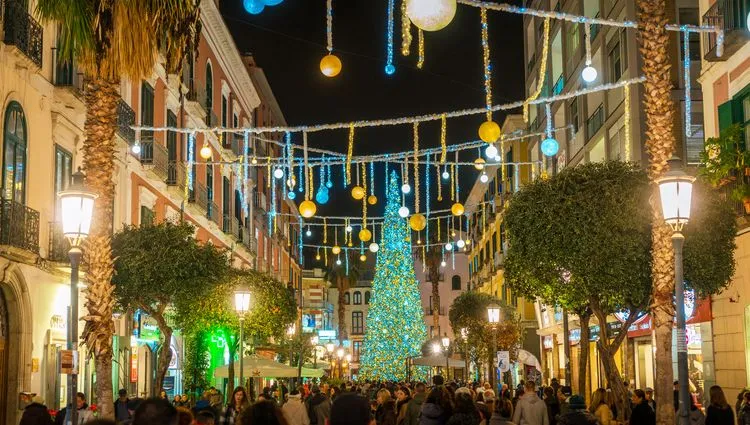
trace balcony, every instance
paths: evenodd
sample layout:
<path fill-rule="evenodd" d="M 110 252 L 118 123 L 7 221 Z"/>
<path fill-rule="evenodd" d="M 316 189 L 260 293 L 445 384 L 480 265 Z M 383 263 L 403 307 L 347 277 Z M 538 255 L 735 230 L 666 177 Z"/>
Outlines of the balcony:
<path fill-rule="evenodd" d="M 144 165 L 150 165 L 153 172 L 161 179 L 166 180 L 168 176 L 168 153 L 165 147 L 158 142 L 151 139 L 141 141 L 141 145 L 140 162 Z"/>
<path fill-rule="evenodd" d="M 186 184 L 186 176 L 187 170 L 186 165 L 184 162 L 176 160 L 167 160 L 167 171 L 166 184 L 169 186 L 177 186 L 180 190 L 184 191 Z"/>
<path fill-rule="evenodd" d="M 206 211 L 208 210 L 208 192 L 206 187 L 202 184 L 196 181 L 193 188 L 191 195 L 189 198 L 189 202 L 193 202 L 197 204 L 201 208 Z"/>
<path fill-rule="evenodd" d="M 27 2 L 18 0 L 6 0 L 4 4 L 3 16 L 3 40 L 5 44 L 14 46 L 39 68 L 42 66 L 43 32 L 42 26 L 28 13 Z"/>
<path fill-rule="evenodd" d="M 53 68 L 53 84 L 58 87 L 67 87 L 78 97 L 82 97 L 84 90 L 84 78 L 83 73 L 79 71 L 75 63 L 72 59 L 65 59 L 61 57 L 57 48 L 52 48 Z"/>
<path fill-rule="evenodd" d="M 712 62 L 719 61 L 723 61 L 730 57 L 750 39 L 750 32 L 744 27 L 747 21 L 747 17 L 750 10 L 750 4 L 745 0 L 716 0 L 716 2 L 707 10 L 702 19 L 702 25 L 715 26 L 724 30 L 724 51 L 721 57 L 718 57 L 716 53 L 717 47 L 717 34 L 707 32 L 702 34 L 703 40 L 704 57 L 706 61 Z"/>
<path fill-rule="evenodd" d="M 234 231 L 234 220 L 232 216 L 228 214 L 223 214 L 222 216 L 222 220 L 221 224 L 222 230 L 225 234 L 231 234 L 235 236 L 237 235 Z"/>
<path fill-rule="evenodd" d="M 432 309 L 430 306 L 424 306 L 423 309 L 425 315 L 431 315 L 433 314 Z M 438 308 L 438 311 L 439 315 L 444 315 L 446 314 L 446 310 L 444 306 L 442 306 Z"/>
<path fill-rule="evenodd" d="M 238 241 L 242 242 L 244 236 L 243 228 L 240 222 L 240 220 L 235 217 L 225 216 L 225 224 L 228 220 L 231 225 L 231 233 Z"/>
<path fill-rule="evenodd" d="M 207 212 L 207 217 L 213 221 L 219 226 L 221 227 L 221 212 L 217 204 L 211 199 L 208 205 Z"/>
<path fill-rule="evenodd" d="M 245 154 L 244 149 L 244 134 L 236 133 L 225 133 L 224 137 L 228 137 L 231 143 L 230 146 L 231 150 L 234 154 L 238 156 L 242 156 Z M 248 145 L 248 151 L 250 148 Z"/>
<path fill-rule="evenodd" d="M 135 132 L 131 127 L 135 122 L 135 113 L 133 110 L 124 100 L 120 99 L 117 105 L 117 134 L 121 136 L 126 141 L 131 145 L 135 143 Z"/>
<path fill-rule="evenodd" d="M 39 254 L 39 212 L 15 201 L 2 199 L 0 202 L 0 245 L 7 245 L 23 249 L 31 252 L 35 254 Z"/>
<path fill-rule="evenodd" d="M 266 195 L 262 192 L 257 192 L 253 194 L 253 206 L 256 214 L 261 215 L 265 215 L 268 208 L 266 200 Z"/>
<path fill-rule="evenodd" d="M 600 130 L 603 125 L 604 121 L 604 113 L 603 104 L 600 104 L 596 109 L 592 115 L 586 120 L 587 136 L 587 140 L 589 140 Z"/>
<path fill-rule="evenodd" d="M 51 261 L 67 263 L 69 262 L 68 253 L 70 246 L 68 239 L 64 237 L 62 230 L 62 224 L 59 222 L 49 222 L 49 242 L 47 258 Z"/>

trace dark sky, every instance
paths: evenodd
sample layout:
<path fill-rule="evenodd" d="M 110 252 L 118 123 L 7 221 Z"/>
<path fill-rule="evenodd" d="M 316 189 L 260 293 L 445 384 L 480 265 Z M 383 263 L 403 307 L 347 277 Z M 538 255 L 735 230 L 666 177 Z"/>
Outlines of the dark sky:
<path fill-rule="evenodd" d="M 335 78 L 324 77 L 319 70 L 319 61 L 326 53 L 326 0 L 286 0 L 278 6 L 268 7 L 259 15 L 250 15 L 243 8 L 241 0 L 223 0 L 221 6 L 223 15 L 240 51 L 252 53 L 258 65 L 263 68 L 288 124 L 297 125 L 398 117 L 484 106 L 484 100 L 479 9 L 459 4 L 456 16 L 449 26 L 439 32 L 425 33 L 425 66 L 421 71 L 416 68 L 416 28 L 410 57 L 402 57 L 400 50 L 400 0 L 396 0 L 394 35 L 394 56 L 397 72 L 392 76 L 385 75 L 386 52 L 387 0 L 334 0 L 333 36 L 334 52 L 343 62 L 342 72 Z M 522 20 L 519 15 L 489 11 L 489 34 L 493 72 L 493 94 L 495 104 L 523 98 L 523 57 Z M 367 154 L 406 151 L 412 149 L 411 125 L 376 129 L 357 129 L 354 154 Z M 328 204 L 318 208 L 318 215 L 360 214 L 361 207 L 342 188 L 339 180 Z M 483 119 L 483 115 L 447 121 L 448 145 L 476 139 L 476 130 Z M 317 132 L 309 136 L 309 145 L 345 153 L 347 148 L 347 130 Z M 420 147 L 439 147 L 439 122 L 420 124 Z M 462 196 L 464 200 L 477 175 L 463 172 Z M 378 196 L 382 201 L 382 169 L 376 171 Z M 370 214 L 381 215 L 384 202 L 380 202 Z M 467 160 L 474 160 L 476 153 L 465 153 Z M 503 116 L 495 115 L 495 121 L 500 123 Z"/>

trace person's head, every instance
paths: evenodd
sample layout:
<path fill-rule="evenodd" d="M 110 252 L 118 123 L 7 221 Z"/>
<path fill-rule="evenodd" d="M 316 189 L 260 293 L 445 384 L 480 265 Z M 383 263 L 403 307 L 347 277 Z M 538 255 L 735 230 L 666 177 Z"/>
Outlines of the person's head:
<path fill-rule="evenodd" d="M 648 402 L 649 401 L 653 400 L 653 396 L 654 392 L 653 388 L 647 387 L 644 392 L 645 394 L 645 398 Z"/>
<path fill-rule="evenodd" d="M 78 392 L 76 398 L 76 405 L 78 409 L 79 409 L 83 408 L 86 403 L 86 398 L 84 393 L 80 392 Z"/>
<path fill-rule="evenodd" d="M 643 401 L 644 401 L 646 396 L 644 391 L 640 389 L 637 389 L 633 391 L 633 393 L 631 397 L 631 401 L 635 404 L 639 404 Z"/>
<path fill-rule="evenodd" d="M 603 404 L 607 404 L 607 394 L 606 390 L 602 388 L 599 388 L 592 393 L 590 409 L 592 413 L 595 413 L 598 407 Z"/>
<path fill-rule="evenodd" d="M 415 392 L 419 394 L 422 394 L 426 392 L 426 386 L 424 383 L 420 382 L 416 384 L 415 388 Z"/>
<path fill-rule="evenodd" d="M 389 390 L 385 388 L 381 388 L 377 393 L 377 397 L 376 398 L 378 402 L 378 404 L 383 404 L 389 400 L 391 399 L 391 394 Z"/>
<path fill-rule="evenodd" d="M 470 393 L 467 388 L 466 392 L 457 392 L 455 396 L 454 404 L 454 413 L 477 414 L 477 410 L 473 401 Z"/>
<path fill-rule="evenodd" d="M 239 386 L 234 389 L 230 403 L 234 408 L 240 407 L 244 407 L 248 405 L 249 401 L 245 390 L 243 386 Z"/>
<path fill-rule="evenodd" d="M 439 386 L 444 385 L 444 380 L 443 376 L 440 375 L 436 375 L 432 377 L 432 382 L 434 386 Z"/>
<path fill-rule="evenodd" d="M 509 399 L 505 398 L 500 398 L 495 405 L 495 412 L 502 418 L 510 419 L 513 415 L 513 407 L 512 403 Z"/>
<path fill-rule="evenodd" d="M 715 385 L 710 388 L 709 392 L 710 396 L 710 404 L 714 406 L 723 408 L 728 405 L 725 395 L 721 387 L 717 385 Z"/>
<path fill-rule="evenodd" d="M 743 394 L 743 398 L 745 403 L 748 404 L 750 403 L 750 391 L 745 391 Z"/>
<path fill-rule="evenodd" d="M 488 424 L 491 417 L 491 414 L 492 410 L 489 404 L 481 403 L 476 403 L 476 409 L 479 413 L 480 417 L 480 420 L 486 421 Z"/>
<path fill-rule="evenodd" d="M 167 398 L 167 394 L 166 391 L 162 390 L 161 392 L 160 390 L 160 398 L 166 399 Z"/>
<path fill-rule="evenodd" d="M 554 397 L 554 389 L 551 387 L 544 387 L 543 391 L 543 395 L 545 400 L 552 400 Z"/>
<path fill-rule="evenodd" d="M 503 392 L 507 391 L 509 387 L 508 385 L 509 384 L 503 383 L 501 388 L 502 392 Z"/>
<path fill-rule="evenodd" d="M 123 400 L 127 399 L 127 390 L 125 389 L 120 389 L 118 392 L 119 397 L 122 401 Z"/>
<path fill-rule="evenodd" d="M 569 398 L 572 394 L 572 388 L 569 386 L 562 386 L 558 388 L 557 392 L 557 396 L 559 401 L 563 402 Z"/>
<path fill-rule="evenodd" d="M 311 388 L 311 392 L 313 395 L 317 395 L 321 393 L 321 390 L 319 386 L 315 385 L 314 384 Z"/>
<path fill-rule="evenodd" d="M 673 383 L 673 386 L 674 390 L 678 390 L 679 388 L 679 381 L 675 380 Z"/>
<path fill-rule="evenodd" d="M 274 402 L 267 400 L 255 403 L 240 415 L 240 425 L 287 425 L 287 422 L 281 411 Z"/>
<path fill-rule="evenodd" d="M 524 385 L 525 392 L 530 393 L 534 393 L 536 389 L 536 387 L 535 382 L 531 381 L 527 381 Z"/>
<path fill-rule="evenodd" d="M 405 386 L 398 386 L 395 392 L 396 400 L 401 401 L 408 399 L 410 396 L 410 390 Z"/>
<path fill-rule="evenodd" d="M 159 398 L 151 398 L 142 402 L 136 410 L 133 417 L 132 425 L 177 425 L 178 421 L 178 414 L 176 408 L 166 400 Z"/>
<path fill-rule="evenodd" d="M 332 406 L 329 419 L 329 425 L 367 425 L 374 424 L 374 419 L 371 412 L 370 406 L 366 398 L 353 393 L 347 393 L 340 396 Z"/>
<path fill-rule="evenodd" d="M 179 425 L 191 425 L 194 419 L 193 415 L 190 410 L 184 407 L 176 407 L 178 420 L 177 423 Z"/>
<path fill-rule="evenodd" d="M 443 386 L 434 386 L 430 392 L 425 401 L 425 403 L 430 403 L 435 404 L 441 407 L 446 415 L 451 416 L 453 409 L 453 405 L 450 394 L 447 389 Z"/>
<path fill-rule="evenodd" d="M 195 417 L 196 424 L 201 425 L 214 425 L 215 420 L 215 416 L 211 411 L 207 410 L 203 410 L 198 413 Z"/>
<path fill-rule="evenodd" d="M 570 409 L 573 410 L 584 410 L 586 409 L 586 405 L 585 400 L 582 396 L 578 395 L 574 395 L 569 398 L 568 404 Z"/>

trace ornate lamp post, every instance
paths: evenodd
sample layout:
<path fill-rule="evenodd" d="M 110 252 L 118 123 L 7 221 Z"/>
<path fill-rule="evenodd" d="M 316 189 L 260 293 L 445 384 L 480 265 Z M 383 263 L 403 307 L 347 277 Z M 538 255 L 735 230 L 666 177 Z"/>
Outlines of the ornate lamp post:
<path fill-rule="evenodd" d="M 450 341 L 448 337 L 447 338 L 447 333 L 444 333 L 444 335 L 441 339 L 441 344 L 445 353 L 446 361 L 446 372 L 445 370 L 446 379 L 448 379 L 449 375 L 449 365 L 448 350 L 450 346 Z"/>
<path fill-rule="evenodd" d="M 249 310 L 251 295 L 249 291 L 245 289 L 237 289 L 234 294 L 235 310 L 239 318 L 239 343 L 238 347 L 239 355 L 239 378 L 240 386 L 244 386 L 243 365 L 244 367 L 244 322 L 245 316 Z"/>
<path fill-rule="evenodd" d="M 494 303 L 487 306 L 488 322 L 492 328 L 493 332 L 492 339 L 492 364 L 490 380 L 494 389 L 496 389 L 496 379 L 497 371 L 496 358 L 497 346 L 496 348 L 497 340 L 497 326 L 500 321 L 500 306 Z"/>
<path fill-rule="evenodd" d="M 330 367 L 330 373 L 332 377 L 334 375 L 333 364 L 333 352 L 335 348 L 335 344 L 331 342 L 329 342 L 325 344 L 325 348 L 327 353 L 328 360 Z"/>
<path fill-rule="evenodd" d="M 94 202 L 97 196 L 86 190 L 84 183 L 85 175 L 80 170 L 72 175 L 72 181 L 67 190 L 58 193 L 61 202 L 62 212 L 62 224 L 64 236 L 70 241 L 69 259 L 71 264 L 70 313 L 68 320 L 68 334 L 67 349 L 75 352 L 78 340 L 78 293 L 79 267 L 82 254 L 81 245 L 89 233 L 93 216 Z M 71 407 L 66 410 L 70 423 L 77 424 L 77 410 L 76 406 L 77 384 L 77 365 L 68 376 L 68 401 Z"/>
<path fill-rule="evenodd" d="M 351 376 L 351 365 L 352 355 L 349 353 L 348 352 L 345 356 L 345 360 L 347 365 L 347 376 Z"/>
<path fill-rule="evenodd" d="M 317 352 L 319 340 L 319 338 L 317 334 L 316 334 L 311 337 L 310 341 L 312 346 L 313 346 L 314 368 L 317 368 Z"/>
<path fill-rule="evenodd" d="M 691 401 L 689 390 L 688 363 L 686 332 L 686 321 L 684 307 L 683 252 L 684 236 L 682 232 L 683 226 L 688 223 L 691 211 L 692 193 L 692 188 L 695 178 L 684 173 L 679 167 L 679 161 L 670 161 L 671 170 L 658 180 L 663 217 L 665 221 L 673 230 L 672 239 L 675 256 L 675 295 L 677 332 L 676 336 L 679 391 L 679 406 L 678 415 L 680 425 L 688 425 L 688 411 Z"/>

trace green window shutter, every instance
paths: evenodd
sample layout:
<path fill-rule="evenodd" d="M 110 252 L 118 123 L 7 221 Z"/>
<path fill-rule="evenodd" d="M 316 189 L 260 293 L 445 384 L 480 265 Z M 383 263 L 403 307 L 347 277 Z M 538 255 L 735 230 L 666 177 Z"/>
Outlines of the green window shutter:
<path fill-rule="evenodd" d="M 735 102 L 732 100 L 730 100 L 718 106 L 719 130 L 721 134 L 725 129 L 729 127 L 735 122 L 734 119 L 733 109 L 735 108 Z"/>

